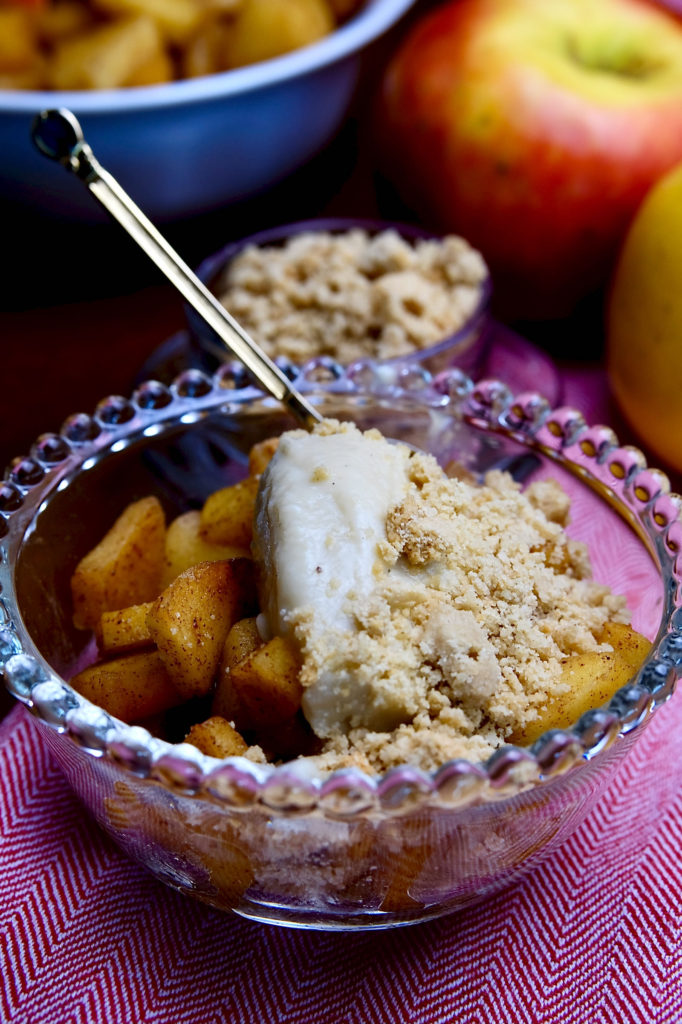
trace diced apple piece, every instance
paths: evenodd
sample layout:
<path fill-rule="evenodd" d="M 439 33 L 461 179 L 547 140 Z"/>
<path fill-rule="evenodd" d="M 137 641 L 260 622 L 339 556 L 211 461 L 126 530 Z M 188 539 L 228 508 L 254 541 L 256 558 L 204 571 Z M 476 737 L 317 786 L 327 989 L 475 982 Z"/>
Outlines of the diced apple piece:
<path fill-rule="evenodd" d="M 122 87 L 134 74 L 137 70 L 158 54 L 160 43 L 160 33 L 156 24 L 150 17 L 142 16 L 90 27 L 83 33 L 59 41 L 55 49 L 51 69 L 51 87 L 60 90 L 105 89 Z"/>
<path fill-rule="evenodd" d="M 117 20 L 136 18 L 148 18 L 156 24 L 163 38 L 177 45 L 183 45 L 188 41 L 199 26 L 204 15 L 202 5 L 194 0 L 96 0 L 94 6 Z"/>
<path fill-rule="evenodd" d="M 206 694 L 210 691 L 228 633 L 233 623 L 253 610 L 256 601 L 253 564 L 249 559 L 235 559 L 227 561 L 205 561 L 187 570 L 175 579 L 154 603 L 148 614 L 148 623 L 151 635 L 175 685 L 186 699 Z"/>
<path fill-rule="evenodd" d="M 71 680 L 71 685 L 82 695 L 114 716 L 129 723 L 141 721 L 181 703 L 183 699 L 172 683 L 169 675 L 157 651 L 126 655 L 109 661 L 100 662 L 84 670 Z"/>
<path fill-rule="evenodd" d="M 229 67 L 238 67 L 269 59 L 314 42 L 333 30 L 335 26 L 333 14 L 326 0 L 247 0 L 230 24 L 230 33 L 227 40 L 226 55 Z"/>
<path fill-rule="evenodd" d="M 181 573 L 202 561 L 225 560 L 242 557 L 250 557 L 248 546 L 242 547 L 227 544 L 219 545 L 207 542 L 200 534 L 201 513 L 197 510 L 192 510 L 173 519 L 167 527 L 165 550 L 165 563 L 163 575 L 163 587 L 167 586 Z"/>
<path fill-rule="evenodd" d="M 248 656 L 265 644 L 258 630 L 257 617 L 249 617 L 237 621 L 230 630 L 227 637 L 223 654 L 223 663 L 226 667 L 231 669 Z"/>
<path fill-rule="evenodd" d="M 175 74 L 175 70 L 172 59 L 164 46 L 160 43 L 158 51 L 145 62 L 137 66 L 129 78 L 124 83 L 126 87 L 136 87 L 167 83 L 173 81 Z"/>
<path fill-rule="evenodd" d="M 299 677 L 301 665 L 299 650 L 291 641 L 281 637 L 274 637 L 230 669 L 231 682 L 238 699 L 248 714 L 251 726 L 255 729 L 270 728 L 286 721 L 295 715 L 301 704 L 302 688 Z"/>
<path fill-rule="evenodd" d="M 241 735 L 229 721 L 219 716 L 213 716 L 200 723 L 193 725 L 186 738 L 186 742 L 193 744 L 200 750 L 207 755 L 219 758 L 242 755 L 249 747 Z"/>
<path fill-rule="evenodd" d="M 563 679 L 571 687 L 568 691 L 550 698 L 545 706 L 539 710 L 538 717 L 511 735 L 510 742 L 522 745 L 530 745 L 549 729 L 566 729 L 574 723 L 588 710 L 599 707 L 608 702 L 616 691 L 627 682 L 643 661 L 651 645 L 648 640 L 624 624 L 612 623 L 607 625 L 600 639 L 611 644 L 613 652 L 589 652 L 572 656 L 566 659 L 563 666 Z"/>
<path fill-rule="evenodd" d="M 100 622 L 97 632 L 98 642 L 102 654 L 121 653 L 153 644 L 147 621 L 148 613 L 152 606 L 152 601 L 122 609 L 103 613 Z"/>
<path fill-rule="evenodd" d="M 7 74 L 19 73 L 27 70 L 37 57 L 35 19 L 32 11 L 26 6 L 3 6 L 0 10 L 0 71 Z"/>
<path fill-rule="evenodd" d="M 641 634 L 637 632 L 630 626 L 623 623 L 611 622 L 606 624 L 599 638 L 601 643 L 607 643 L 614 647 L 614 651 L 630 668 L 632 674 L 641 664 L 651 648 L 651 642 Z"/>
<path fill-rule="evenodd" d="M 42 39 L 54 45 L 57 41 L 83 32 L 87 27 L 93 23 L 93 12 L 77 0 L 61 0 L 61 3 L 48 3 L 42 4 L 36 21 L 37 31 Z"/>
<path fill-rule="evenodd" d="M 257 626 L 257 618 L 252 617 L 239 620 L 231 628 L 227 636 L 220 664 L 212 706 L 212 713 L 235 722 L 238 728 L 249 728 L 249 716 L 233 685 L 231 674 L 231 669 L 263 645 Z"/>
<path fill-rule="evenodd" d="M 253 520 L 256 496 L 259 482 L 258 478 L 251 476 L 235 484 L 217 491 L 208 497 L 201 512 L 200 534 L 205 541 L 214 544 L 226 544 L 249 549 L 253 534 Z"/>
<path fill-rule="evenodd" d="M 182 76 L 190 78 L 217 73 L 226 69 L 223 52 L 225 46 L 224 39 L 227 27 L 219 21 L 209 20 L 197 30 L 180 55 Z"/>
<path fill-rule="evenodd" d="M 157 497 L 146 497 L 127 506 L 106 535 L 78 564 L 71 581 L 74 610 L 74 623 L 78 629 L 95 629 L 103 612 L 120 609 L 153 600 L 160 592 L 164 559 L 165 517 Z"/>

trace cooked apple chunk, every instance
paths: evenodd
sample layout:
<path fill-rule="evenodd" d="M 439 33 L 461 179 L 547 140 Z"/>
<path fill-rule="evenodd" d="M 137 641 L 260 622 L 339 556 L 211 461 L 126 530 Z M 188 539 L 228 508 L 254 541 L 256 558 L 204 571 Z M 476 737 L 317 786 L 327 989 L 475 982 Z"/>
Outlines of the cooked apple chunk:
<path fill-rule="evenodd" d="M 642 663 L 651 646 L 648 640 L 629 626 L 621 623 L 607 623 L 599 640 L 612 645 L 612 652 L 592 651 L 572 656 L 566 659 L 563 665 L 563 679 L 570 687 L 566 692 L 553 695 L 539 711 L 538 716 L 521 729 L 514 732 L 509 741 L 521 745 L 530 745 L 549 729 L 567 729 L 589 709 L 599 707 L 608 702 L 617 690 L 624 685 Z"/>
<path fill-rule="evenodd" d="M 205 754 L 218 758 L 222 758 L 242 755 L 249 747 L 241 735 L 230 722 L 219 716 L 213 716 L 202 722 L 193 725 L 186 737 L 186 742 L 193 744 Z"/>
<path fill-rule="evenodd" d="M 184 699 L 174 686 L 159 654 L 154 651 L 126 655 L 112 660 L 99 662 L 85 669 L 71 680 L 71 685 L 82 695 L 114 716 L 130 723 L 147 719 L 181 703 Z"/>
<path fill-rule="evenodd" d="M 233 668 L 245 658 L 253 653 L 265 643 L 259 634 L 256 616 L 238 620 L 230 630 L 226 639 L 222 663 L 227 670 Z"/>
<path fill-rule="evenodd" d="M 213 714 L 235 722 L 237 728 L 250 729 L 250 718 L 247 710 L 234 687 L 231 674 L 232 669 L 264 644 L 258 631 L 256 616 L 238 620 L 229 630 L 221 658 L 212 705 Z"/>
<path fill-rule="evenodd" d="M 189 568 L 203 561 L 225 560 L 240 557 L 250 557 L 248 546 L 240 547 L 234 545 L 209 543 L 200 535 L 201 515 L 200 510 L 192 510 L 177 517 L 169 523 L 166 534 L 165 551 L 165 563 L 162 582 L 164 587 L 169 585 L 176 577 Z"/>
<path fill-rule="evenodd" d="M 207 694 L 211 688 L 228 632 L 235 621 L 246 616 L 253 610 L 256 600 L 252 561 L 240 558 L 223 561 L 205 561 L 185 571 L 173 581 L 152 605 L 147 620 L 151 636 L 174 683 L 186 699 Z"/>
<path fill-rule="evenodd" d="M 148 614 L 152 605 L 152 601 L 122 609 L 103 613 L 96 633 L 100 650 L 105 655 L 129 651 L 153 644 L 147 621 Z"/>
<path fill-rule="evenodd" d="M 229 675 L 233 689 L 239 702 L 245 708 L 251 727 L 257 730 L 283 724 L 294 716 L 300 707 L 302 692 L 300 677 L 301 660 L 299 651 L 293 642 L 285 638 L 277 636 L 255 650 L 230 669 Z"/>
<path fill-rule="evenodd" d="M 249 549 L 253 534 L 253 519 L 256 495 L 259 483 L 258 476 L 249 476 L 242 481 L 214 492 L 206 501 L 201 511 L 200 535 L 206 541 L 213 544 L 230 545 Z"/>
<path fill-rule="evenodd" d="M 79 563 L 72 577 L 71 583 L 74 611 L 73 623 L 80 629 L 96 629 L 103 612 L 120 609 L 153 600 L 160 593 L 164 558 L 165 530 L 165 516 L 157 497 L 149 496 L 128 505 L 105 536 Z"/>

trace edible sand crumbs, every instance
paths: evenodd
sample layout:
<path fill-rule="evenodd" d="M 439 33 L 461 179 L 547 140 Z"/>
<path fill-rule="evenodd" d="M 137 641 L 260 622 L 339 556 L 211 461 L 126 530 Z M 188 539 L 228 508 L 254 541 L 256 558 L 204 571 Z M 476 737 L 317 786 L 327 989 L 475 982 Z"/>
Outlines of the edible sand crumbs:
<path fill-rule="evenodd" d="M 388 516 L 385 539 L 377 552 L 377 586 L 370 596 L 353 603 L 354 629 L 329 629 L 321 636 L 308 629 L 314 612 L 305 607 L 294 612 L 293 626 L 303 651 L 303 685 L 311 685 L 322 670 L 354 674 L 392 725 L 383 732 L 370 731 L 352 718 L 344 731 L 326 738 L 321 753 L 313 759 L 320 768 L 332 770 L 352 765 L 379 772 L 409 761 L 429 771 L 451 758 L 486 759 L 511 733 L 531 722 L 550 695 L 567 691 L 562 678 L 562 660 L 574 654 L 610 648 L 597 640 L 606 622 L 629 621 L 624 599 L 589 578 L 590 568 L 586 547 L 566 537 L 569 499 L 554 481 L 535 482 L 523 492 L 508 474 L 489 472 L 483 486 L 447 477 L 433 457 L 417 454 L 410 461 L 410 479 L 406 497 Z"/>
<path fill-rule="evenodd" d="M 361 358 L 391 359 L 430 347 L 461 329 L 479 305 L 487 270 L 481 255 L 459 236 L 451 235 L 441 239 L 418 239 L 412 245 L 393 230 L 384 230 L 373 236 L 361 228 L 339 233 L 306 231 L 277 246 L 248 246 L 232 260 L 218 289 L 220 300 L 254 337 L 271 358 L 283 357 L 300 364 L 323 354 L 345 365 Z"/>

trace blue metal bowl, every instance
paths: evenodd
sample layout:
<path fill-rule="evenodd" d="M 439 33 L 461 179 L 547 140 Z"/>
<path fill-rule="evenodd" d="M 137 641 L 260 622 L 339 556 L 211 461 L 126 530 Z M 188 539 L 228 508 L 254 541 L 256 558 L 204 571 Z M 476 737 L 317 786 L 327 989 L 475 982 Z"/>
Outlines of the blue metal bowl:
<path fill-rule="evenodd" d="M 29 135 L 33 116 L 44 108 L 67 107 L 77 116 L 97 156 L 152 219 L 162 221 L 199 214 L 262 191 L 302 165 L 333 136 L 346 115 L 358 79 L 363 49 L 395 24 L 415 0 L 370 0 L 354 18 L 316 43 L 274 59 L 219 74 L 153 86 L 91 92 L 0 91 L 0 198 L 22 201 L 44 211 L 84 221 L 101 221 L 104 215 L 78 182 L 57 172 L 34 148 Z"/>

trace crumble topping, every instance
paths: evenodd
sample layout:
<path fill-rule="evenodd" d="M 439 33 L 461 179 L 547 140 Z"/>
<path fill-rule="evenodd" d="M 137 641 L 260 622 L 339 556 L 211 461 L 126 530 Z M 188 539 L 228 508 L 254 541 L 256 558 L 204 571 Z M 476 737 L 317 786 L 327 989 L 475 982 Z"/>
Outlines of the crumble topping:
<path fill-rule="evenodd" d="M 359 228 L 342 233 L 306 232 L 289 239 L 283 246 L 248 246 L 228 265 L 222 285 L 217 289 L 219 299 L 272 358 L 285 357 L 298 365 L 323 354 L 344 365 L 361 358 L 389 359 L 433 346 L 461 328 L 476 309 L 487 272 L 483 259 L 464 239 L 453 235 L 440 240 L 417 240 L 411 245 L 394 230 L 385 230 L 373 236 Z"/>

